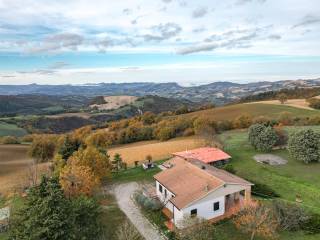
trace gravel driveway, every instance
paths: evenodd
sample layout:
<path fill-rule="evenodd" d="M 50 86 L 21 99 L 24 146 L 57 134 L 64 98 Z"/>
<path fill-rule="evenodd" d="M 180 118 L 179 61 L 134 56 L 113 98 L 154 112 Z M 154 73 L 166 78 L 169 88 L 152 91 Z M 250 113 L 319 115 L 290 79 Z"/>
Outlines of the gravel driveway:
<path fill-rule="evenodd" d="M 157 229 L 154 228 L 154 227 L 142 214 L 131 198 L 134 192 L 139 189 L 139 185 L 135 182 L 131 183 L 116 185 L 114 189 L 114 193 L 117 201 L 120 208 L 126 215 L 137 229 L 143 237 L 147 240 L 165 240 L 164 236 L 161 236 Z"/>

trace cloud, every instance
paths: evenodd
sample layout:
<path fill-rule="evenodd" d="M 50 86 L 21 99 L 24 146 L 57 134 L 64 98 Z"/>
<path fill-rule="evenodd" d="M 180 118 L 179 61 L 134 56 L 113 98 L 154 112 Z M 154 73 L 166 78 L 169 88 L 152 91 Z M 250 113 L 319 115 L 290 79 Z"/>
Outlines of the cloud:
<path fill-rule="evenodd" d="M 62 34 L 57 34 L 51 35 L 45 38 L 39 46 L 36 46 L 28 49 L 27 52 L 32 53 L 41 53 L 54 52 L 66 49 L 75 51 L 83 43 L 84 39 L 83 37 L 77 34 L 67 33 L 60 33 Z"/>
<path fill-rule="evenodd" d="M 268 36 L 269 39 L 274 40 L 280 40 L 282 37 L 280 35 L 276 34 L 272 34 Z"/>
<path fill-rule="evenodd" d="M 195 9 L 192 14 L 192 17 L 195 18 L 201 18 L 205 16 L 208 12 L 207 8 L 205 7 L 200 7 L 196 9 Z"/>
<path fill-rule="evenodd" d="M 162 0 L 162 2 L 167 3 L 169 3 L 173 1 L 171 0 Z"/>
<path fill-rule="evenodd" d="M 124 8 L 126 9 L 123 9 L 123 13 L 126 15 L 128 15 L 132 14 L 132 10 L 128 8 Z"/>
<path fill-rule="evenodd" d="M 72 64 L 66 63 L 68 62 L 58 61 L 60 62 L 56 62 L 49 66 L 47 67 L 50 69 L 61 69 L 71 65 Z"/>
<path fill-rule="evenodd" d="M 214 34 L 207 38 L 202 42 L 189 47 L 183 48 L 178 50 L 177 53 L 183 55 L 200 52 L 210 51 L 215 50 L 221 48 L 231 49 L 236 48 L 250 48 L 253 44 L 252 40 L 264 39 L 269 30 L 273 26 L 265 26 L 265 27 L 249 29 L 237 29 L 231 30 L 218 34 Z M 280 39 L 281 36 L 275 34 L 269 35 L 265 38 L 274 39 Z"/>
<path fill-rule="evenodd" d="M 117 46 L 127 46 L 134 47 L 137 45 L 137 41 L 133 39 L 134 38 L 119 36 L 121 37 L 112 37 L 108 36 L 96 42 L 96 46 L 100 52 L 104 52 L 109 48 Z"/>
<path fill-rule="evenodd" d="M 261 3 L 261 4 L 266 2 L 268 0 L 237 0 L 236 3 L 236 5 L 244 5 L 248 3 L 253 2 Z"/>
<path fill-rule="evenodd" d="M 151 27 L 152 34 L 145 34 L 141 36 L 146 41 L 162 41 L 177 36 L 182 30 L 182 29 L 178 24 L 174 23 L 167 23 L 165 24 L 161 24 Z"/>
<path fill-rule="evenodd" d="M 301 27 L 303 26 L 310 25 L 318 23 L 320 23 L 320 17 L 317 17 L 313 15 L 306 15 L 301 21 L 292 27 L 293 28 Z"/>
<path fill-rule="evenodd" d="M 203 27 L 198 27 L 193 29 L 192 32 L 194 33 L 198 33 L 205 32 L 207 29 L 206 28 L 202 26 Z"/>

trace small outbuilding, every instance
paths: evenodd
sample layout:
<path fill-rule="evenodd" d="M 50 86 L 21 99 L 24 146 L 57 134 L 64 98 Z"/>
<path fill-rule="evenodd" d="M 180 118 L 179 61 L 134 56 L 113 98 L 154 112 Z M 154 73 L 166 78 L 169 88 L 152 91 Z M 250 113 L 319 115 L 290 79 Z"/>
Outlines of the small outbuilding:
<path fill-rule="evenodd" d="M 185 160 L 197 160 L 203 163 L 208 164 L 214 166 L 220 166 L 225 164 L 228 163 L 231 158 L 232 157 L 223 151 L 217 148 L 209 147 L 201 147 L 203 148 L 198 148 L 196 149 L 179 152 L 173 153 L 173 156 L 182 158 Z"/>

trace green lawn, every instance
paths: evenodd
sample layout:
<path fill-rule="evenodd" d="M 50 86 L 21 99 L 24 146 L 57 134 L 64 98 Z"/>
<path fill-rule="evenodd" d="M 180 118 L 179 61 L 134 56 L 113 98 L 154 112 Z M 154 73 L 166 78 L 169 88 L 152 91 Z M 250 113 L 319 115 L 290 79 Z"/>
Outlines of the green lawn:
<path fill-rule="evenodd" d="M 119 208 L 114 197 L 114 196 L 109 194 L 104 197 L 105 204 L 105 206 L 101 208 L 103 209 L 103 213 L 101 219 L 103 225 L 104 237 L 101 239 L 108 240 L 117 240 L 117 236 L 116 235 L 118 227 L 122 225 L 127 219 L 125 215 Z"/>
<path fill-rule="evenodd" d="M 11 135 L 12 136 L 16 136 L 18 137 L 23 136 L 27 134 L 26 130 L 23 129 L 18 127 L 17 125 L 13 124 L 9 124 L 4 122 L 0 122 L 0 137 L 3 136 L 7 136 Z"/>
<path fill-rule="evenodd" d="M 129 168 L 126 170 L 122 170 L 116 173 L 112 173 L 111 183 L 120 183 L 137 181 L 151 181 L 153 180 L 153 176 L 159 172 L 160 172 L 160 168 L 156 167 L 152 169 L 146 170 L 143 169 L 141 165 L 137 167 Z M 165 160 L 156 161 L 156 164 L 161 164 L 168 159 L 163 159 Z"/>
<path fill-rule="evenodd" d="M 250 235 L 241 232 L 237 229 L 235 227 L 231 221 L 227 221 L 219 224 L 215 226 L 216 232 L 219 240 L 246 240 L 250 239 Z M 301 231 L 297 231 L 295 232 L 281 232 L 278 239 L 281 240 L 316 240 L 320 239 L 320 234 L 312 235 L 305 234 L 305 233 Z M 255 237 L 255 240 L 266 240 L 264 239 L 259 237 Z"/>
<path fill-rule="evenodd" d="M 258 163 L 252 158 L 257 153 L 249 144 L 247 140 L 247 130 L 237 130 L 224 133 L 219 136 L 225 147 L 225 151 L 233 157 L 231 162 L 237 172 L 236 174 L 253 181 L 265 184 L 269 186 L 282 196 L 280 198 L 291 201 L 295 201 L 297 195 L 301 195 L 303 201 L 302 205 L 316 212 L 320 213 L 320 163 L 305 164 L 291 158 L 286 150 L 281 150 L 273 151 L 273 154 L 281 156 L 288 160 L 288 164 L 280 166 L 271 166 Z M 291 132 L 303 127 L 288 127 L 287 130 Z M 315 131 L 320 131 L 320 126 L 316 127 L 312 127 Z"/>

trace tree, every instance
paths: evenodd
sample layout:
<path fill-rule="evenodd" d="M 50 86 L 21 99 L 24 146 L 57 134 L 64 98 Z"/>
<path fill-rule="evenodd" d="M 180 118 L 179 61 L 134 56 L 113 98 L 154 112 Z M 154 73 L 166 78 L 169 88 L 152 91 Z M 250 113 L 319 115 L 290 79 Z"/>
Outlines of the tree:
<path fill-rule="evenodd" d="M 235 217 L 234 222 L 235 226 L 241 230 L 245 232 L 250 234 L 250 240 L 254 239 L 256 235 L 267 238 L 268 239 L 276 237 L 276 230 L 278 226 L 277 220 L 271 208 L 261 204 L 252 203 L 247 205 L 246 205 L 244 209 Z"/>
<path fill-rule="evenodd" d="M 37 162 L 46 162 L 52 159 L 54 155 L 55 149 L 55 145 L 52 139 L 46 136 L 41 136 L 34 139 L 31 146 L 29 150 L 29 156 L 37 160 Z"/>
<path fill-rule="evenodd" d="M 295 132 L 289 135 L 288 146 L 288 150 L 291 156 L 297 160 L 302 161 L 305 163 L 316 162 L 320 162 L 320 134 L 315 132 L 311 129 L 307 129 L 309 130 L 303 130 Z"/>
<path fill-rule="evenodd" d="M 198 118 L 194 120 L 193 125 L 194 131 L 196 135 L 199 135 L 205 138 L 208 143 L 211 143 L 214 139 L 214 135 L 216 132 L 217 127 L 217 123 L 213 120 L 212 120 L 207 117 L 201 116 L 203 117 L 198 117 Z"/>
<path fill-rule="evenodd" d="M 5 144 L 20 144 L 20 142 L 18 138 L 14 136 L 6 136 L 2 138 L 0 142 L 0 143 Z"/>
<path fill-rule="evenodd" d="M 78 150 L 80 146 L 80 142 L 75 139 L 72 139 L 68 134 L 64 139 L 62 146 L 61 145 L 59 150 L 58 148 L 58 152 L 65 161 L 68 160 L 68 159 L 74 152 Z"/>
<path fill-rule="evenodd" d="M 73 222 L 74 228 L 73 226 L 74 238 L 76 240 L 80 239 L 83 240 L 87 240 L 98 239 L 98 237 L 101 233 L 102 229 L 101 228 L 101 224 L 99 220 L 99 216 L 101 215 L 101 210 L 99 205 L 95 199 L 82 196 L 71 200 L 71 205 Z"/>
<path fill-rule="evenodd" d="M 73 161 L 69 161 L 67 165 L 63 168 L 60 174 L 59 180 L 63 190 L 66 196 L 71 197 L 80 196 L 82 195 L 91 196 L 100 183 L 99 179 L 95 176 L 90 168 L 86 166 L 79 166 Z"/>
<path fill-rule="evenodd" d="M 105 152 L 101 150 L 100 152 L 97 148 L 90 146 L 89 146 L 85 149 L 81 148 L 70 157 L 68 161 L 72 161 L 75 165 L 89 167 L 94 175 L 100 180 L 104 177 L 109 176 L 111 167 L 109 155 Z"/>
<path fill-rule="evenodd" d="M 234 127 L 234 128 L 238 129 L 247 128 L 252 124 L 252 117 L 246 114 L 245 114 L 243 115 L 242 115 L 236 118 L 233 123 Z"/>
<path fill-rule="evenodd" d="M 113 165 L 114 165 L 113 169 L 116 169 L 114 170 L 119 171 L 122 167 L 122 162 L 123 162 L 120 154 L 119 153 L 115 153 L 113 161 Z"/>
<path fill-rule="evenodd" d="M 296 204 L 286 202 L 279 200 L 275 200 L 272 205 L 278 221 L 280 228 L 286 231 L 296 231 L 302 229 L 302 228 L 308 221 L 310 217 L 308 215 L 303 208 Z"/>
<path fill-rule="evenodd" d="M 270 126 L 266 127 L 265 125 L 259 124 L 253 124 L 249 129 L 249 140 L 252 146 L 257 150 L 267 152 L 271 150 L 273 146 L 277 143 L 278 139 L 278 137 L 276 131 Z"/>
<path fill-rule="evenodd" d="M 310 107 L 316 109 L 320 109 L 320 99 L 318 98 L 311 98 L 307 100 L 309 104 Z"/>
<path fill-rule="evenodd" d="M 32 187 L 26 199 L 26 202 L 13 219 L 11 226 L 11 239 L 28 240 L 38 240 L 42 239 L 55 240 L 67 240 L 72 239 L 72 226 L 70 223 L 70 217 L 72 213 L 69 207 L 69 203 L 65 198 L 62 190 L 59 184 L 58 179 L 54 178 L 49 178 L 43 177 L 39 186 Z"/>
<path fill-rule="evenodd" d="M 87 240 L 96 239 L 100 233 L 100 222 L 99 224 L 100 209 L 95 200 L 84 197 L 70 199 L 65 197 L 57 178 L 51 178 L 43 177 L 41 181 L 40 185 L 32 187 L 29 192 L 22 207 L 13 212 L 11 220 L 10 235 L 9 239 L 30 240 L 38 240 L 42 239 L 51 240 L 79 240 L 77 239 Z"/>
<path fill-rule="evenodd" d="M 284 93 L 281 93 L 277 96 L 281 104 L 283 104 L 288 100 L 288 96 Z"/>

